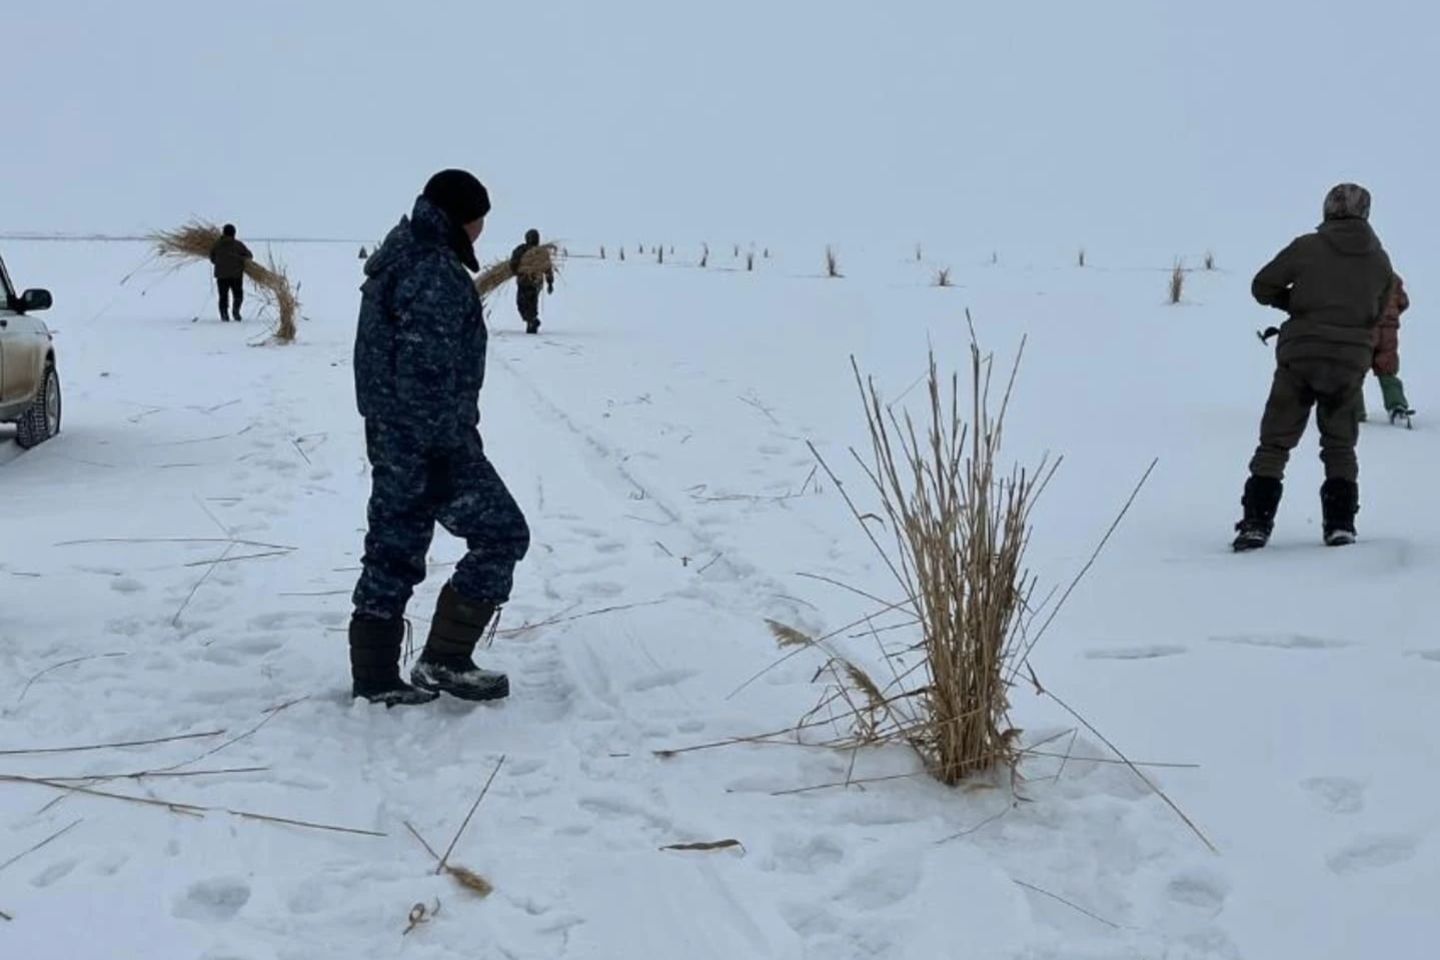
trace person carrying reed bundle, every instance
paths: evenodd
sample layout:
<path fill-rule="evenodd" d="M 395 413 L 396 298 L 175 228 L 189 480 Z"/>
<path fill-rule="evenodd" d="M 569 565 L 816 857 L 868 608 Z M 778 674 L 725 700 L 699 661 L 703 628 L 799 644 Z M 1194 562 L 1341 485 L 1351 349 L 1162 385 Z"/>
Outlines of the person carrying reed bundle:
<path fill-rule="evenodd" d="M 214 268 L 214 277 L 218 289 L 219 311 L 222 322 L 229 322 L 232 313 L 230 302 L 233 298 L 233 316 L 236 322 L 242 321 L 241 310 L 244 298 L 243 283 L 247 261 L 253 260 L 253 254 L 245 244 L 237 239 L 235 225 L 227 223 L 209 251 L 209 259 Z"/>
<path fill-rule="evenodd" d="M 349 632 L 353 695 L 388 706 L 426 703 L 445 693 L 467 700 L 491 700 L 509 696 L 507 675 L 478 668 L 472 658 L 475 647 L 511 593 L 515 565 L 527 554 L 530 536 L 525 516 L 486 457 L 478 427 L 478 399 L 483 379 L 487 338 L 479 292 L 468 271 L 479 270 L 474 247 L 491 203 L 481 182 L 464 170 L 444 170 L 430 179 L 408 218 L 403 218 L 366 263 L 354 356 L 355 388 L 373 474 L 365 549 Z M 427 554 L 436 523 L 466 542 L 469 550 L 441 591 L 424 650 L 405 684 L 399 669 L 408 600 L 427 573 Z"/>
<path fill-rule="evenodd" d="M 541 324 L 539 317 L 539 303 L 542 285 L 548 293 L 553 295 L 554 279 L 554 270 L 548 257 L 543 258 L 543 271 L 532 253 L 540 248 L 540 235 L 538 230 L 531 229 L 526 232 L 524 242 L 513 250 L 510 260 L 510 270 L 515 279 L 517 288 L 517 309 L 526 326 L 527 334 L 537 334 Z"/>

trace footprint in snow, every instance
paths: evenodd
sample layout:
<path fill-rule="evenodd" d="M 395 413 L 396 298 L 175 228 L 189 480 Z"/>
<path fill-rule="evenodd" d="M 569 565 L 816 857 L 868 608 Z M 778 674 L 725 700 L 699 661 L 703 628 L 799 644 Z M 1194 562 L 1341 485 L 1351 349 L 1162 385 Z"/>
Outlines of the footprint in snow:
<path fill-rule="evenodd" d="M 922 878 L 921 863 L 911 858 L 893 857 L 854 876 L 840 895 L 840 899 L 859 910 L 880 910 L 897 904 L 909 897 L 919 888 Z"/>
<path fill-rule="evenodd" d="M 43 870 L 32 878 L 31 884 L 38 888 L 45 888 L 62 879 L 73 871 L 79 862 L 77 859 L 70 858 L 58 861 Z"/>
<path fill-rule="evenodd" d="M 1212 917 L 1219 914 L 1224 905 L 1228 892 L 1224 881 L 1207 873 L 1195 871 L 1175 876 L 1167 885 L 1166 891 L 1171 900 L 1177 904 L 1196 909 Z"/>
<path fill-rule="evenodd" d="M 635 693 L 646 692 L 661 688 L 676 686 L 698 675 L 699 671 L 691 669 L 677 668 L 652 673 L 638 677 L 628 684 L 628 689 Z"/>
<path fill-rule="evenodd" d="M 249 901 L 251 894 L 250 886 L 244 881 L 237 878 L 216 878 L 194 883 L 176 903 L 173 912 L 178 918 L 214 922 L 229 920 L 236 916 Z"/>
<path fill-rule="evenodd" d="M 1299 634 L 1245 634 L 1211 637 L 1211 641 L 1249 646 L 1283 649 L 1314 650 L 1326 650 L 1344 648 L 1353 645 L 1348 641 L 1331 639 Z"/>
<path fill-rule="evenodd" d="M 1352 814 L 1360 812 L 1364 807 L 1364 784 L 1358 780 L 1342 777 L 1318 777 L 1305 780 L 1300 785 L 1311 794 L 1312 800 L 1324 811 L 1336 814 Z"/>
<path fill-rule="evenodd" d="M 1088 651 L 1084 654 L 1086 659 L 1097 660 L 1135 660 L 1156 659 L 1180 655 L 1187 652 L 1187 648 L 1179 645 L 1152 645 L 1148 646 L 1101 648 Z"/>
<path fill-rule="evenodd" d="M 1331 854 L 1326 861 L 1332 871 L 1343 876 L 1397 865 L 1412 859 L 1419 848 L 1419 841 L 1415 836 L 1400 834 L 1365 836 Z"/>
<path fill-rule="evenodd" d="M 611 821 L 632 819 L 638 821 L 653 830 L 662 831 L 669 830 L 672 825 L 671 820 L 624 797 L 612 796 L 591 796 L 582 798 L 578 802 L 578 806 L 583 810 L 603 820 Z"/>
<path fill-rule="evenodd" d="M 760 862 L 761 870 L 810 875 L 841 864 L 845 857 L 844 848 L 835 837 L 823 834 L 807 837 L 797 834 L 782 834 L 775 839 L 772 853 Z"/>

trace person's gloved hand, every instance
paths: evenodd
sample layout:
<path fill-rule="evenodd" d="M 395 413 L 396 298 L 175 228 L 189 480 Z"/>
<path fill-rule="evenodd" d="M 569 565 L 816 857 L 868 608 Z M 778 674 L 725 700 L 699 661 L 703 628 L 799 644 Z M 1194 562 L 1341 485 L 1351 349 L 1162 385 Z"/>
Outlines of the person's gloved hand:
<path fill-rule="evenodd" d="M 547 284 L 547 294 L 553 295 L 553 283 L 551 284 Z"/>

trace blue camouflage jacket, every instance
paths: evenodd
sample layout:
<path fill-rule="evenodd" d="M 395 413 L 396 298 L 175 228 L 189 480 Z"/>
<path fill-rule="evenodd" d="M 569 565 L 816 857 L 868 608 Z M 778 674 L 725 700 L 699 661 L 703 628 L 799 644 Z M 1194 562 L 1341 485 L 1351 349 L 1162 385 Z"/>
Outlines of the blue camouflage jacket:
<path fill-rule="evenodd" d="M 358 409 L 362 417 L 394 423 L 411 435 L 419 446 L 429 450 L 458 448 L 478 424 L 478 397 L 483 381 L 487 337 L 480 300 L 471 278 L 449 242 L 453 228 L 445 214 L 424 197 L 417 199 L 411 217 L 402 219 L 366 263 L 353 362 Z"/>

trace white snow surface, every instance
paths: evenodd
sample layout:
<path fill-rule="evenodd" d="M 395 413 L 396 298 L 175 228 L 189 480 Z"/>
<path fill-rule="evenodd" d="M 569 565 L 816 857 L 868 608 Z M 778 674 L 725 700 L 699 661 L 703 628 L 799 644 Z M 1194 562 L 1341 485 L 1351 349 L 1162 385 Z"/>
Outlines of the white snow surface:
<path fill-rule="evenodd" d="M 349 701 L 345 633 L 369 486 L 349 362 L 360 267 L 354 247 L 298 244 L 282 249 L 302 287 L 307 318 L 293 347 L 256 346 L 264 327 L 215 322 L 203 269 L 129 274 L 147 255 L 139 244 L 8 243 L 4 251 L 19 284 L 50 286 L 67 403 L 64 434 L 23 455 L 0 434 L 0 748 L 8 752 L 225 731 L 208 738 L 80 753 L 0 755 L 0 774 L 40 777 L 261 768 L 218 775 L 95 782 L 93 789 L 206 808 L 201 816 L 0 781 L 0 864 L 74 822 L 68 833 L 0 870 L 0 955 L 25 958 L 198 957 L 796 957 L 1170 958 L 1427 956 L 1440 858 L 1432 793 L 1440 663 L 1428 592 L 1440 528 L 1412 486 L 1436 461 L 1433 429 L 1364 428 L 1362 542 L 1341 551 L 1320 547 L 1313 438 L 1297 454 L 1273 546 L 1238 558 L 1226 547 L 1271 361 L 1249 330 L 1268 318 L 1247 302 L 1248 270 L 1192 273 L 1186 304 L 1164 305 L 1165 265 L 954 264 L 957 289 L 928 287 L 933 266 L 893 258 L 849 263 L 845 280 L 818 279 L 810 251 L 780 251 L 747 274 L 722 250 L 704 272 L 682 251 L 669 261 L 571 258 L 538 338 L 522 336 L 507 297 L 494 301 L 482 421 L 488 452 L 529 516 L 535 537 L 502 630 L 484 662 L 511 672 L 514 696 L 497 707 L 455 702 L 391 711 Z M 1078 759 L 1031 758 L 1021 777 L 949 790 L 921 776 L 796 793 L 846 779 L 850 756 L 786 746 L 736 746 L 660 759 L 655 752 L 786 728 L 816 701 L 816 658 L 798 657 L 734 692 L 779 656 L 763 618 L 827 632 L 872 607 L 812 574 L 887 596 L 895 589 L 830 482 L 812 482 L 811 439 L 865 503 L 864 485 L 844 449 L 864 440 L 849 355 L 905 406 L 931 343 L 946 368 L 965 363 L 965 307 L 1001 364 L 1029 337 L 1009 426 L 1007 456 L 1026 463 L 1051 450 L 1066 458 L 1037 516 L 1032 562 L 1047 586 L 1064 586 L 1082 565 L 1152 457 L 1160 466 L 1033 658 L 1038 675 L 1135 761 L 1196 765 L 1145 771 L 1215 845 L 1216 854 L 1093 736 L 1025 685 L 1014 690 L 1014 714 L 1027 739 Z M 440 878 L 405 823 L 443 847 L 503 754 L 505 762 L 453 856 L 496 886 L 484 901 Z M 419 632 L 460 544 L 441 533 L 411 615 Z M 918 772 L 916 759 L 900 748 L 859 754 L 856 779 Z M 1425 324 L 1405 340 L 1415 393 L 1435 379 Z M 242 818 L 239 810 L 383 833 L 344 834 Z M 660 851 L 665 844 L 728 839 L 744 847 L 714 852 Z M 411 907 L 439 900 L 440 913 L 403 936 Z M 853 656 L 875 660 L 873 639 L 841 638 Z"/>
<path fill-rule="evenodd" d="M 18 285 L 50 288 L 66 405 L 63 435 L 25 454 L 0 427 L 0 912 L 0 960 L 419 958 L 933 958 L 1119 960 L 1430 958 L 1438 935 L 1440 655 L 1434 587 L 1440 520 L 1422 486 L 1440 466 L 1428 388 L 1440 379 L 1429 301 L 1435 272 L 1437 9 L 1421 0 L 1156 3 L 761 2 L 340 3 L 29 0 L 1 15 L 0 249 Z M 848 448 L 866 443 L 851 356 L 900 407 L 916 404 L 929 346 L 947 370 L 967 363 L 966 308 L 1002 367 L 1029 337 L 1006 435 L 1006 459 L 1065 458 L 1036 515 L 1031 561 L 1045 592 L 1070 584 L 1153 459 L 1156 472 L 1032 658 L 1039 678 L 1094 725 L 1094 734 L 1024 683 L 1013 691 L 1014 720 L 1043 752 L 1008 778 L 944 789 L 903 748 L 841 755 L 786 745 L 655 754 L 791 726 L 819 697 L 815 657 L 779 658 L 766 617 L 823 634 L 873 609 L 834 581 L 887 598 L 896 587 L 805 444 L 812 442 L 872 508 Z M 480 257 L 502 256 L 531 225 L 572 249 L 540 338 L 522 336 L 507 295 L 495 301 L 481 424 L 488 451 L 530 519 L 535 541 L 485 664 L 511 673 L 509 702 L 387 711 L 350 702 L 345 630 L 364 530 L 368 475 L 349 370 L 361 261 L 436 168 L 475 169 L 496 200 Z M 1279 318 L 1248 299 L 1252 270 L 1317 220 L 1325 188 L 1351 178 L 1375 190 L 1374 220 L 1414 298 L 1401 341 L 1416 430 L 1372 422 L 1362 430 L 1360 544 L 1322 549 L 1314 435 L 1296 453 L 1272 546 L 1242 557 L 1227 549 L 1273 359 L 1250 332 Z M 264 346 L 265 323 L 218 324 L 204 267 L 165 274 L 140 243 L 36 242 L 16 234 L 142 234 L 195 216 L 238 222 L 242 237 L 349 238 L 348 243 L 274 243 L 299 282 L 306 318 L 295 346 Z M 441 876 L 406 824 L 443 849 L 502 757 L 493 785 L 452 855 L 495 885 L 483 901 Z M 460 544 L 441 532 L 410 616 L 419 636 Z M 1182 306 L 1163 303 L 1170 265 L 1214 249 L 1219 270 L 1190 272 Z M 13 780 L 160 772 L 201 775 L 64 781 L 158 806 Z M 1216 850 L 1107 748 L 1101 735 L 1135 761 Z M 837 643 L 880 671 L 874 639 L 845 635 Z M 192 739 L 80 752 L 33 751 L 182 736 Z M 826 243 L 838 247 L 844 280 L 818 278 Z M 368 831 L 347 834 L 245 817 L 233 811 Z M 701 853 L 660 847 L 729 838 L 744 846 Z M 662 268 L 635 243 L 677 245 Z M 731 250 L 765 250 L 751 274 Z M 441 909 L 405 934 L 413 906 Z M 956 288 L 928 285 L 947 266 Z"/>

